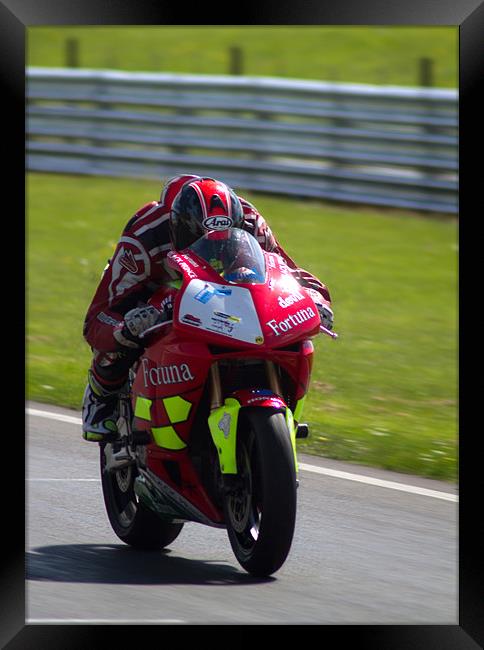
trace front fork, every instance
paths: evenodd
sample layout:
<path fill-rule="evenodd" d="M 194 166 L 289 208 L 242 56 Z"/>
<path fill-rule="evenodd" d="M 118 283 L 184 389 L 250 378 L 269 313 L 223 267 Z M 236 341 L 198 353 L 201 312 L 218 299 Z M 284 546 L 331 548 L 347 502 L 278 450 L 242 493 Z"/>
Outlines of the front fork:
<path fill-rule="evenodd" d="M 119 398 L 119 417 L 117 421 L 117 427 L 119 434 L 118 438 L 114 441 L 105 445 L 104 450 L 106 460 L 105 469 L 110 472 L 115 472 L 124 469 L 136 462 L 136 455 L 134 451 L 132 425 L 133 417 L 130 392 L 130 382 L 127 388 L 120 393 Z"/>
<path fill-rule="evenodd" d="M 262 397 L 255 391 L 238 391 L 232 396 L 224 399 L 220 379 L 220 375 L 217 361 L 212 365 L 210 370 L 211 392 L 211 413 L 208 419 L 209 428 L 219 457 L 220 469 L 223 475 L 237 475 L 236 450 L 238 417 L 241 408 L 251 406 L 275 409 L 284 412 L 293 450 L 296 470 L 298 471 L 296 448 L 297 429 L 291 409 L 285 404 L 279 379 L 274 363 L 266 359 L 265 363 L 267 376 L 271 393 Z M 298 402 L 299 407 L 299 415 L 302 407 Z"/>

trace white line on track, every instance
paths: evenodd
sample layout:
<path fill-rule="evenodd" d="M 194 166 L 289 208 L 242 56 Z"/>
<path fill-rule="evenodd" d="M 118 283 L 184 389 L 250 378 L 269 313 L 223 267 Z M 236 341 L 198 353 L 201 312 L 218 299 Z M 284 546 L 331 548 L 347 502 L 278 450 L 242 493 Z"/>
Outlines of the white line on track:
<path fill-rule="evenodd" d="M 155 625 L 164 624 L 185 623 L 185 621 L 178 619 L 152 619 L 146 620 L 138 619 L 128 620 L 106 619 L 34 619 L 26 619 L 26 624 L 46 624 L 50 625 L 55 624 L 66 624 L 70 625 L 75 624 L 112 624 L 116 625 L 131 624 L 137 624 L 141 625 L 146 624 L 151 624 Z"/>
<path fill-rule="evenodd" d="M 53 412 L 40 410 L 38 409 L 28 407 L 26 410 L 26 414 L 38 417 L 42 417 L 47 419 L 56 420 L 78 425 L 82 424 L 81 418 L 77 417 L 69 416 Z"/>
<path fill-rule="evenodd" d="M 438 491 L 402 483 L 394 482 L 354 473 L 346 472 L 299 462 L 299 468 L 304 471 L 307 471 L 331 477 L 363 483 L 369 485 L 396 490 L 418 495 L 450 501 L 454 502 L 458 502 L 458 496 L 450 493 Z M 81 418 L 43 410 L 27 407 L 26 412 L 28 415 L 66 422 L 71 424 L 82 425 Z M 89 481 L 95 481 L 99 479 L 76 479 L 72 478 L 60 479 L 36 479 L 28 479 L 28 480 L 39 481 L 60 481 L 64 480 Z"/>
<path fill-rule="evenodd" d="M 101 478 L 76 478 L 72 477 L 60 478 L 44 478 L 36 477 L 32 478 L 27 476 L 26 480 L 33 482 L 54 482 L 56 481 L 67 482 L 71 481 L 76 482 L 100 482 Z"/>
<path fill-rule="evenodd" d="M 392 489 L 414 494 L 456 502 L 458 501 L 458 497 L 452 494 L 396 482 L 384 480 L 372 477 L 326 468 L 304 464 L 299 462 L 298 464 L 300 469 L 336 478 L 344 479 L 358 482 L 374 486 Z"/>

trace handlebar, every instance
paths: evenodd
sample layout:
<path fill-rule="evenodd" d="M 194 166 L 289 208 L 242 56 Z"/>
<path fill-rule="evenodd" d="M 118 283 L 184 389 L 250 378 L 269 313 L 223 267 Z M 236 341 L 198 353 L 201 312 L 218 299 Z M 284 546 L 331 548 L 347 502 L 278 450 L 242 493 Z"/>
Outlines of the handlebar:
<path fill-rule="evenodd" d="M 327 334 L 329 336 L 334 339 L 338 338 L 338 334 L 326 328 L 322 325 L 320 325 L 320 332 Z"/>
<path fill-rule="evenodd" d="M 140 334 L 139 338 L 142 339 L 146 337 L 153 332 L 156 331 L 164 326 L 168 324 L 172 324 L 172 320 L 168 321 L 164 321 L 159 323 L 157 323 L 144 331 Z"/>

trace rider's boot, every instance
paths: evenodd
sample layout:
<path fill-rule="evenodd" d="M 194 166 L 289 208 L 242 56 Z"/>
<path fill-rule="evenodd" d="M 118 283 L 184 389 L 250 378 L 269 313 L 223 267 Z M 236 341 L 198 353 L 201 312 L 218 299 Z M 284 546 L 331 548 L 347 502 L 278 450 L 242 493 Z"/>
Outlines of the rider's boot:
<path fill-rule="evenodd" d="M 88 441 L 99 442 L 104 442 L 111 441 L 117 437 L 118 432 L 117 425 L 117 421 L 119 417 L 119 393 L 122 387 L 109 391 L 99 384 L 93 375 L 91 369 L 88 372 L 88 382 L 84 393 L 82 409 L 82 426 L 83 438 Z"/>

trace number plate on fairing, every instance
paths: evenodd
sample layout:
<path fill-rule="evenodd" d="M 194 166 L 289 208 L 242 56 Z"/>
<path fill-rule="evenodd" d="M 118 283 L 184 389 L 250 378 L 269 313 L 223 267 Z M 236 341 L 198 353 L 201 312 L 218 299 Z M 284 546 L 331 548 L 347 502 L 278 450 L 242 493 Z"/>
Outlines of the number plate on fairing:
<path fill-rule="evenodd" d="M 238 286 L 229 286 L 197 279 L 192 279 L 186 288 L 180 302 L 179 321 L 196 329 L 208 331 L 223 335 L 237 340 L 255 344 L 263 343 L 262 331 L 250 291 L 246 288 Z"/>

